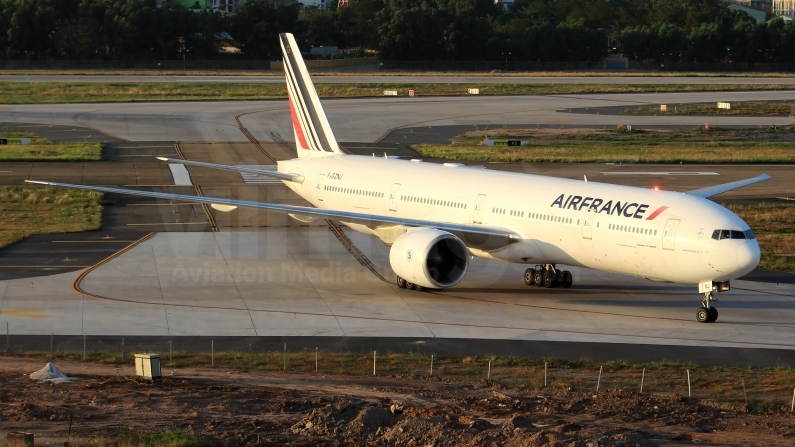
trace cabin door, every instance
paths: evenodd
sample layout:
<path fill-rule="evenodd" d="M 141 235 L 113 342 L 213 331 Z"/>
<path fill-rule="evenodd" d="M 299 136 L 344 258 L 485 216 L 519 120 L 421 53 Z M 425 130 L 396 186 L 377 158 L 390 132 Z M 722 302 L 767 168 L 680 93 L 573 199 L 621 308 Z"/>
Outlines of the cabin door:
<path fill-rule="evenodd" d="M 388 198 L 388 207 L 389 211 L 397 211 L 397 204 L 399 191 L 401 184 L 393 184 Z"/>
<path fill-rule="evenodd" d="M 473 223 L 480 224 L 482 223 L 482 218 L 483 208 L 486 197 L 487 196 L 482 194 L 477 196 L 474 209 L 473 216 Z"/>

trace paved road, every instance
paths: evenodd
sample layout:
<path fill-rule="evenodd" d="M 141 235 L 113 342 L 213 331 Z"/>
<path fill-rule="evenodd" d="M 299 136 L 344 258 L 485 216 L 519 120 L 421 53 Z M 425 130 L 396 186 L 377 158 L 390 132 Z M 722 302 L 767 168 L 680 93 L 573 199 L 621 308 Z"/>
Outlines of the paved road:
<path fill-rule="evenodd" d="M 686 126 L 703 125 L 707 120 L 710 124 L 725 126 L 764 126 L 793 124 L 793 119 L 785 117 L 753 117 L 731 116 L 705 118 L 697 116 L 637 116 L 567 113 L 568 109 L 575 109 L 625 105 L 629 107 L 645 104 L 674 104 L 700 102 L 770 100 L 795 100 L 795 91 L 770 91 L 766 92 L 707 92 L 530 96 L 377 98 L 325 100 L 324 104 L 335 134 L 340 141 L 359 142 L 374 142 L 392 130 L 405 127 L 425 128 L 450 125 L 535 125 L 612 126 L 629 123 L 634 126 Z M 25 105 L 0 105 L 0 122 L 19 122 L 89 127 L 104 132 L 114 137 L 134 141 L 246 141 L 234 117 L 239 116 L 242 123 L 261 142 L 293 141 L 294 137 L 286 100 L 269 101 L 176 102 Z"/>
<path fill-rule="evenodd" d="M 465 76 L 408 76 L 385 74 L 381 75 L 314 75 L 315 82 L 335 84 L 346 83 L 362 83 L 366 84 L 381 83 L 438 84 L 496 84 L 503 83 L 526 84 L 649 84 L 657 85 L 670 84 L 684 85 L 697 84 L 732 84 L 795 85 L 795 77 L 763 77 L 759 76 L 739 77 L 718 76 L 698 77 L 648 76 L 482 76 L 475 75 Z M 169 76 L 147 75 L 0 75 L 0 82 L 106 82 L 129 83 L 285 83 L 284 76 Z"/>

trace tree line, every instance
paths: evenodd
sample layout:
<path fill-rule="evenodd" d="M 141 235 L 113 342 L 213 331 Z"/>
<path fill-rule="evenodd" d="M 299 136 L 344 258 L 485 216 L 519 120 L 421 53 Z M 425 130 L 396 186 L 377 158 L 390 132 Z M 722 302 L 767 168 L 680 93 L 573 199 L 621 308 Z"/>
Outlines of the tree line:
<path fill-rule="evenodd" d="M 511 59 L 529 61 L 596 61 L 617 52 L 634 61 L 685 62 L 795 62 L 795 21 L 785 22 L 779 18 L 760 24 L 743 12 L 728 9 L 723 0 L 518 0 L 506 9 L 490 0 L 350 0 L 349 7 L 321 10 L 283 1 L 247 0 L 231 14 L 188 8 L 172 1 L 158 6 L 156 0 L 0 0 L 0 57 L 7 59 L 131 59 L 141 60 L 238 58 L 259 60 L 280 58 L 278 32 L 293 32 L 306 51 L 312 46 L 333 45 L 352 50 L 350 54 L 361 55 L 366 50 L 377 50 L 382 58 L 392 60 L 451 60 L 466 61 Z M 240 53 L 220 52 L 219 42 L 233 42 Z"/>

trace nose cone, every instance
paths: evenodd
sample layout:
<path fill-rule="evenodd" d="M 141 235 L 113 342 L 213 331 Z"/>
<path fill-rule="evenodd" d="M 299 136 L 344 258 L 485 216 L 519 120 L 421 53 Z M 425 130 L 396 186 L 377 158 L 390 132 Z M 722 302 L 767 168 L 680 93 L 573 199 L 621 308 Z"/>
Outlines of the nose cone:
<path fill-rule="evenodd" d="M 759 263 L 761 254 L 759 246 L 756 240 L 749 240 L 738 247 L 736 254 L 738 266 L 742 272 L 747 273 L 754 269 Z"/>

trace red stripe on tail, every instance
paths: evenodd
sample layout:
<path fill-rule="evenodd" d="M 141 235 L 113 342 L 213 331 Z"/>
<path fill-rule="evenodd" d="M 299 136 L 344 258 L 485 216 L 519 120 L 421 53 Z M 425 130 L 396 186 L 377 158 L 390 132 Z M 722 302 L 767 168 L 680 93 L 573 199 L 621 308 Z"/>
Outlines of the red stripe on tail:
<path fill-rule="evenodd" d="M 292 99 L 288 92 L 288 98 L 289 102 L 292 121 L 299 145 L 303 149 L 308 150 L 309 148 L 303 132 L 300 125 L 293 103 Z"/>
<path fill-rule="evenodd" d="M 654 211 L 647 219 L 648 220 L 652 220 L 668 208 L 667 206 L 661 206 L 661 207 Z"/>

